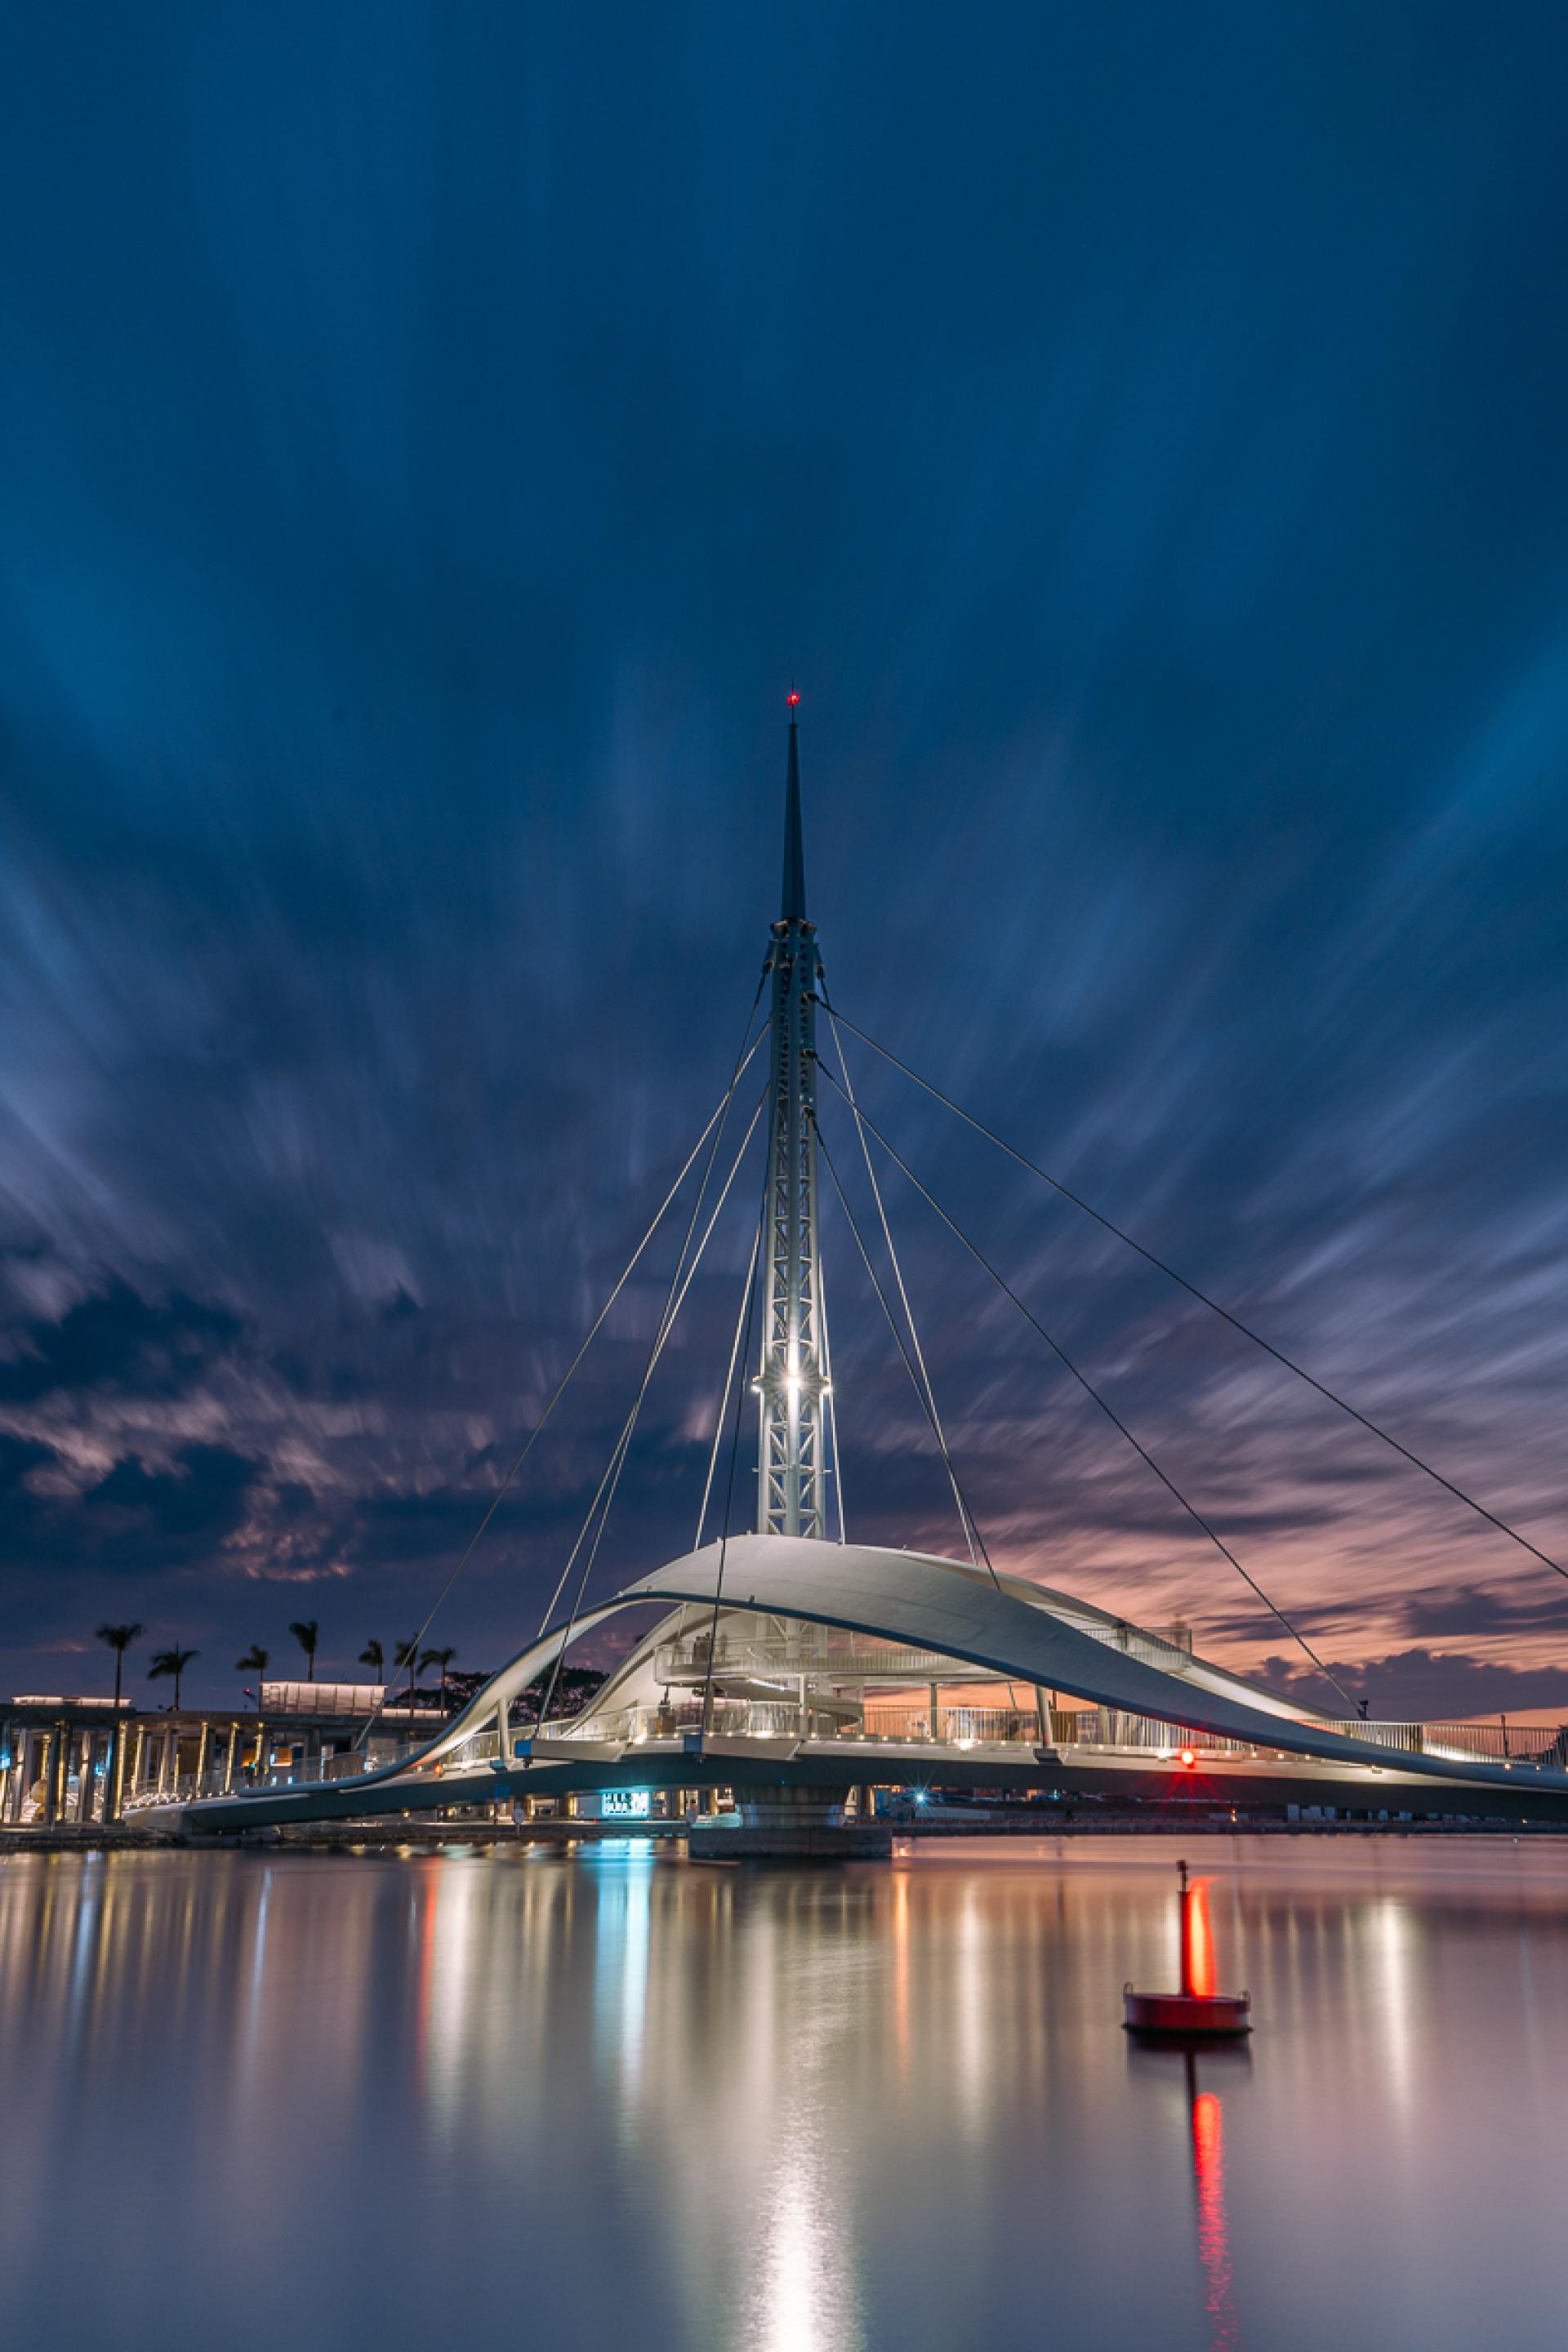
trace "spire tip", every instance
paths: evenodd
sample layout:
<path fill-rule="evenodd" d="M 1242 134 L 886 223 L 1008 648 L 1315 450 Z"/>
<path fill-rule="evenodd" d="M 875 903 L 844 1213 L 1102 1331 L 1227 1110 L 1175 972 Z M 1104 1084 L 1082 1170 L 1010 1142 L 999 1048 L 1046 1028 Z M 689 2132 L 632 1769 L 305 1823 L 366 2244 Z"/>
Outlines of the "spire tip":
<path fill-rule="evenodd" d="M 805 919 L 805 905 L 797 743 L 796 711 L 800 698 L 793 685 L 786 699 L 789 714 L 789 726 L 782 919 L 789 922 Z"/>

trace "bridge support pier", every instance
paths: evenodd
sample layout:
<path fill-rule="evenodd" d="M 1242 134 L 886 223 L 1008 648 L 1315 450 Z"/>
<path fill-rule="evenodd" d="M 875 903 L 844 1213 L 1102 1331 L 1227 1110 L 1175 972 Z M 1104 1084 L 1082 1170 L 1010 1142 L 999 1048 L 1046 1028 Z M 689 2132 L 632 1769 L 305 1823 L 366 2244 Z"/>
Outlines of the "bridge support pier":
<path fill-rule="evenodd" d="M 734 1812 L 692 1822 L 687 1847 L 692 1861 L 733 1861 L 747 1860 L 835 1862 L 891 1859 L 892 1833 L 890 1827 L 869 1819 L 847 1819 L 848 1787 L 736 1786 Z"/>

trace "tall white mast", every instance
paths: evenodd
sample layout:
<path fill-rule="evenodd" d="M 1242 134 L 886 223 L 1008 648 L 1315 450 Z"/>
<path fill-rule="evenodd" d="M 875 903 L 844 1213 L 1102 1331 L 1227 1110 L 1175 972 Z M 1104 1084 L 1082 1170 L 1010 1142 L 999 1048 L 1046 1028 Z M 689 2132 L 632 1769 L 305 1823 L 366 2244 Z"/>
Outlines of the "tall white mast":
<path fill-rule="evenodd" d="M 816 1181 L 815 1004 L 819 966 L 815 926 L 806 919 L 795 705 L 791 693 L 782 912 L 773 929 L 770 961 L 772 975 L 771 1112 L 765 1312 L 760 1376 L 759 1532 L 809 1537 L 824 1536 L 824 1430 L 826 1375 L 819 1276 Z"/>

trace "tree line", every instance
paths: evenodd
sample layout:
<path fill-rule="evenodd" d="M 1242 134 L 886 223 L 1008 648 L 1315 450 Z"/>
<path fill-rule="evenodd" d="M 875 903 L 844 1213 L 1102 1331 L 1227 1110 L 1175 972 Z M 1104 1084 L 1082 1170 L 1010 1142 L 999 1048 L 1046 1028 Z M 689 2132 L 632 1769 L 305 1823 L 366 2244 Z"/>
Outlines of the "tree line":
<path fill-rule="evenodd" d="M 452 1664 L 458 1654 L 454 1645 L 420 1649 L 417 1636 L 394 1643 L 391 1664 L 395 1674 L 407 1670 L 410 1705 L 415 1701 L 416 1675 L 438 1671 L 438 1704 L 446 1711 L 449 1689 L 458 1682 L 480 1685 L 484 1675 L 452 1676 Z M 148 1681 L 173 1680 L 174 1710 L 180 1709 L 182 1676 L 201 1653 L 177 1644 L 153 1652 L 146 1669 Z M 100 1624 L 95 1636 L 110 1649 L 115 1658 L 114 1704 L 121 1703 L 126 1653 L 145 1636 L 146 1628 L 139 1622 Z M 320 1631 L 318 1621 L 294 1621 L 288 1629 L 304 1656 L 306 1682 L 315 1682 Z M 255 1675 L 254 1699 L 259 1710 L 262 1678 L 273 1663 L 271 1652 L 257 1642 L 235 1664 L 235 1672 Z M 357 1662 L 370 1668 L 375 1680 L 384 1686 L 387 1679 L 387 1651 L 381 1639 L 371 1637 Z"/>
<path fill-rule="evenodd" d="M 393 1675 L 408 1676 L 407 1696 L 411 1710 L 421 1695 L 416 1676 L 436 1671 L 439 1677 L 436 1696 L 442 1713 L 471 1697 L 489 1677 L 487 1671 L 455 1672 L 456 1646 L 421 1648 L 417 1636 L 394 1643 L 390 1660 L 384 1642 L 372 1636 L 356 1662 L 369 1669 L 377 1685 L 386 1688 L 389 1662 Z M 153 1652 L 145 1672 L 150 1682 L 173 1681 L 173 1708 L 180 1709 L 182 1676 L 201 1653 L 178 1644 Z M 556 1699 L 575 1705 L 556 1706 L 552 1720 L 581 1706 L 605 1681 L 603 1673 L 585 1667 L 563 1667 L 556 1678 Z M 95 1636 L 111 1650 L 115 1658 L 114 1704 L 120 1705 L 126 1653 L 145 1636 L 146 1628 L 139 1622 L 100 1624 Z M 256 1676 L 245 1693 L 260 1710 L 262 1679 L 274 1663 L 271 1652 L 256 1643 L 235 1664 L 235 1671 Z M 306 1683 L 315 1682 L 320 1631 L 318 1621 L 294 1621 L 287 1629 L 303 1654 Z M 524 1709 L 531 1697 L 536 1717 L 542 1704 L 548 1677 L 542 1673 L 521 1696 Z"/>

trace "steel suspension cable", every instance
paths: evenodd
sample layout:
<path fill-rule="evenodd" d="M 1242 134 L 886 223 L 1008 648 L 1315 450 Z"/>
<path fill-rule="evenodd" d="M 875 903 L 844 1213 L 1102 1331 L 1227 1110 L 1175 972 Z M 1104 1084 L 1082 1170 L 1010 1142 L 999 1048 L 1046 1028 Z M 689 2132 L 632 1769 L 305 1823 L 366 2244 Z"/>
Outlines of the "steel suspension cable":
<path fill-rule="evenodd" d="M 821 1347 L 827 1424 L 831 1452 L 831 1470 L 838 1524 L 838 1541 L 842 1546 L 847 1540 L 843 1487 L 839 1447 L 837 1391 L 833 1381 L 831 1342 L 826 1297 L 825 1267 L 819 1258 L 816 1269 L 818 1320 L 821 1333 Z"/>
<path fill-rule="evenodd" d="M 836 1015 L 880 1056 L 956 1116 L 1272 1359 L 1549 1570 L 1568 1581 L 1568 1570 L 1474 1496 L 1179 1271 L 990 1128 L 854 1023 L 848 1015 L 837 1011 Z M 820 1000 L 832 1019 L 836 1013 L 824 994 Z"/>
<path fill-rule="evenodd" d="M 565 1635 L 553 1661 L 550 1681 L 536 1721 L 543 1725 L 577 1622 L 589 1577 L 595 1565 L 637 1421 L 655 1370 L 750 1144 L 768 1094 L 766 1087 L 757 1102 L 742 1140 L 689 1266 L 685 1263 L 697 1210 L 687 1230 L 636 1398 L 541 1623 L 542 1637 L 597 1515 L 597 1524 L 575 1591 Z"/>
<path fill-rule="evenodd" d="M 960 1491 L 952 1465 L 935 1401 L 934 1391 L 876 1175 L 837 1026 L 830 1005 L 826 1010 L 839 1064 L 841 1089 L 849 1104 L 884 1242 L 892 1268 L 925 1394 L 927 1412 L 948 1468 L 972 1564 L 976 1564 L 975 1543 L 978 1533 Z M 992 1566 L 987 1552 L 985 1564 Z"/>
<path fill-rule="evenodd" d="M 945 1435 L 885 1211 L 863 1132 L 859 1139 L 889 1255 L 891 1259 L 921 1378 L 918 1379 L 861 1235 L 818 1122 L 814 1122 L 834 1186 L 868 1276 L 931 1425 L 951 1485 L 972 1566 L 979 1567 L 975 1546 L 996 1591 L 1003 1590 L 983 1533 L 960 1483 Z M 847 1093 L 848 1073 L 839 1039 L 834 1034 Z M 1016 1689 L 1010 1679 L 1006 1685 L 1010 1706 L 1017 1707 Z M 933 1717 L 932 1736 L 939 1736 Z"/>
<path fill-rule="evenodd" d="M 436 1616 L 489 1528 L 502 1500 L 520 1474 L 569 1384 L 660 1225 L 710 1134 L 720 1129 L 738 1083 L 767 1034 L 764 1028 L 752 1043 L 659 1206 L 500 1485 L 465 1547 L 441 1587 L 411 1646 L 416 1650 L 428 1633 Z M 353 1743 L 355 1750 L 363 1747 L 388 1704 L 391 1684 Z"/>
<path fill-rule="evenodd" d="M 760 1224 L 753 1242 L 736 1319 L 732 1344 L 721 1396 L 697 1525 L 693 1549 L 700 1549 L 728 1409 L 731 1389 L 742 1346 L 742 1328 L 761 1244 Z"/>
<path fill-rule="evenodd" d="M 715 1471 L 730 1388 L 741 1343 L 741 1318 L 738 1315 L 735 1337 L 716 1420 L 713 1444 L 710 1458 L 698 1519 L 694 1549 L 700 1549 Z M 747 1020 L 747 1031 L 773 968 L 772 955 L 763 962 Z M 752 1247 L 752 1267 L 753 1271 L 761 1245 L 760 1225 Z M 742 1314 L 752 1275 L 750 1269 L 742 1294 Z"/>
<path fill-rule="evenodd" d="M 598 1551 L 641 1405 L 663 1346 L 689 1282 L 677 1292 L 722 1136 L 723 1119 L 739 1078 L 766 1033 L 765 1028 L 747 1045 L 751 1026 L 766 982 L 768 969 L 764 963 L 742 1027 L 742 1043 L 720 1123 L 713 1139 L 670 1280 L 643 1379 L 626 1424 L 541 1622 L 540 1638 L 550 1622 L 607 1486 L 608 1495 L 576 1592 L 565 1634 L 552 1664 L 549 1684 L 535 1721 L 542 1727 L 575 1627 L 583 1596 Z M 761 1097 L 737 1158 L 691 1264 L 693 1276 L 760 1114 Z"/>
<path fill-rule="evenodd" d="M 710 1727 L 713 1677 L 719 1624 L 733 1498 L 745 1382 L 743 1376 L 737 1381 L 725 1501 L 710 1632 L 699 1742 L 704 1749 Z M 753 1269 L 760 1265 L 762 1235 L 767 1225 L 773 1175 L 771 1153 L 766 1166 L 758 1224 L 758 1245 L 752 1256 Z M 748 1285 L 741 1360 L 743 1364 L 749 1356 L 752 1326 L 759 1282 L 755 1278 Z M 763 1475 L 763 1465 L 759 1459 L 759 1481 Z"/>
<path fill-rule="evenodd" d="M 998 1591 L 1002 1590 L 990 1554 L 963 1495 L 928 1382 L 923 1382 L 908 1349 L 859 1229 L 820 1126 L 816 1120 L 817 1139 L 836 1192 L 871 1285 L 937 1444 L 948 1477 L 973 1565 L 979 1566 L 973 1549 L 977 1540 L 985 1567 Z"/>
<path fill-rule="evenodd" d="M 1354 1715 L 1363 1711 L 1285 1612 L 1278 1606 L 1141 1441 L 980 1249 L 920 1180 L 868 1115 L 861 1113 L 865 1125 L 928 1204 L 1052 1350 L 1068 1371 L 1139 1455 L 1189 1517 L 1289 1634 Z M 823 1066 L 831 1084 L 838 1084 Z"/>

